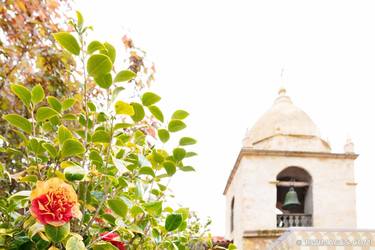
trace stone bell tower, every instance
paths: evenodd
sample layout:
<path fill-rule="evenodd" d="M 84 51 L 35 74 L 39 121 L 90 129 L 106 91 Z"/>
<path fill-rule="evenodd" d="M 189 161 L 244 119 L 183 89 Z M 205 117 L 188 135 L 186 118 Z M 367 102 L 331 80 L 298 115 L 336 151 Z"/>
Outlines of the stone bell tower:
<path fill-rule="evenodd" d="M 271 108 L 263 115 L 247 133 L 243 141 L 243 145 L 228 179 L 224 192 L 226 199 L 226 237 L 233 240 L 240 249 L 265 249 L 286 230 L 291 227 L 340 229 L 347 228 L 356 228 L 356 184 L 354 178 L 354 162 L 358 155 L 353 152 L 354 148 L 352 141 L 348 141 L 344 153 L 332 153 L 329 143 L 320 137 L 317 127 L 307 114 L 295 106 L 287 95 L 285 89 L 281 89 Z"/>

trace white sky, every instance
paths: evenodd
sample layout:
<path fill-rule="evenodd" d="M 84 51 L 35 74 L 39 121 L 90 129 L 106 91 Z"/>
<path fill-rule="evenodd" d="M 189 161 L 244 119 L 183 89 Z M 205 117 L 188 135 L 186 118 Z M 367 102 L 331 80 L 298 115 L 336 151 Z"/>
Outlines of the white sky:
<path fill-rule="evenodd" d="M 347 135 L 351 135 L 360 156 L 356 162 L 356 172 L 358 184 L 358 223 L 360 228 L 375 228 L 375 203 L 374 194 L 375 160 L 374 156 L 375 142 L 375 91 L 375 1 L 320 0 L 310 1 L 297 0 L 251 1 L 188 0 L 184 1 L 173 0 L 145 1 L 77 0 L 77 7 L 83 14 L 87 22 L 95 27 L 95 38 L 117 45 L 120 51 L 122 35 L 129 32 L 137 45 L 147 51 L 151 60 L 155 62 L 157 70 L 156 82 L 152 89 L 163 97 L 161 107 L 169 114 L 176 109 L 187 109 L 191 114 L 188 120 L 189 127 L 183 134 L 198 138 L 199 144 L 194 148 L 199 154 L 192 164 L 199 171 L 195 173 L 181 174 L 171 181 L 177 200 L 182 204 L 198 211 L 201 217 L 210 216 L 213 220 L 212 230 L 215 235 L 223 235 L 225 230 L 223 189 L 241 146 L 241 142 L 247 127 L 252 126 L 271 105 L 281 84 L 285 86 L 294 103 L 308 113 L 318 126 L 324 138 L 328 137 L 334 152 L 342 152 Z M 285 67 L 283 84 L 280 79 L 280 70 Z"/>

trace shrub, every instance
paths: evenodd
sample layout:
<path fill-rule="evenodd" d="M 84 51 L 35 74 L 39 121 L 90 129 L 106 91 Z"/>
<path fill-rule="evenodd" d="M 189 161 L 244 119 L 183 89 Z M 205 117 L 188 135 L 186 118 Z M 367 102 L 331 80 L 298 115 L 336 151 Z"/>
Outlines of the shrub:
<path fill-rule="evenodd" d="M 157 105 L 162 97 L 152 92 L 145 92 L 139 96 L 133 93 L 134 89 L 130 87 L 136 74 L 129 69 L 117 70 L 114 66 L 116 58 L 116 50 L 110 43 L 99 41 L 86 42 L 86 35 L 91 27 L 85 26 L 81 14 L 77 12 L 77 21 L 71 22 L 74 32 L 58 32 L 53 35 L 58 44 L 72 55 L 82 67 L 78 72 L 70 72 L 82 81 L 82 88 L 79 94 L 62 96 L 46 96 L 44 88 L 40 85 L 29 88 L 17 83 L 11 84 L 11 91 L 23 103 L 25 115 L 14 113 L 6 114 L 2 118 L 7 121 L 21 139 L 21 143 L 16 145 L 6 139 L 6 135 L 0 137 L 1 153 L 16 157 L 13 159 L 23 166 L 22 172 L 7 171 L 12 168 L 0 164 L 0 178 L 21 184 L 15 192 L 9 185 L 1 189 L 0 212 L 0 246 L 9 249 L 160 249 L 199 249 L 194 246 L 210 246 L 211 242 L 207 229 L 208 223 L 202 226 L 200 220 L 186 208 L 182 207 L 174 209 L 168 206 L 167 200 L 169 196 L 168 183 L 173 176 L 180 172 L 194 171 L 194 168 L 185 164 L 187 158 L 195 156 L 195 153 L 187 149 L 197 140 L 184 136 L 179 138 L 177 146 L 168 145 L 171 136 L 176 135 L 186 127 L 185 118 L 190 114 L 183 110 L 177 110 L 168 119 Z M 105 102 L 90 98 L 87 87 L 94 82 L 105 95 Z"/>

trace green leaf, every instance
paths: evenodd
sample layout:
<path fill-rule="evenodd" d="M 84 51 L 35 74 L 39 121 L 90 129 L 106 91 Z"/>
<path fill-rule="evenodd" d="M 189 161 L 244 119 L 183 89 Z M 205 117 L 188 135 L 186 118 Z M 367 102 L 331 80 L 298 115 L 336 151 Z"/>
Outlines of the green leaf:
<path fill-rule="evenodd" d="M 188 172 L 195 171 L 195 169 L 191 166 L 183 166 L 179 168 L 181 169 L 179 170 L 185 171 L 183 172 Z"/>
<path fill-rule="evenodd" d="M 92 54 L 94 52 L 98 50 L 102 50 L 105 49 L 104 45 L 100 42 L 95 40 L 91 42 L 90 43 L 87 48 L 87 52 L 88 54 Z"/>
<path fill-rule="evenodd" d="M 165 129 L 159 129 L 158 132 L 159 139 L 164 143 L 165 143 L 169 140 L 170 136 L 169 132 Z"/>
<path fill-rule="evenodd" d="M 58 140 L 60 145 L 64 145 L 62 144 L 68 139 L 74 138 L 73 137 L 73 135 L 70 130 L 65 127 L 64 125 L 60 125 L 58 131 Z"/>
<path fill-rule="evenodd" d="M 114 166 L 116 167 L 118 171 L 117 173 L 118 175 L 122 175 L 125 171 L 126 173 L 126 167 L 124 161 L 120 160 L 123 156 L 124 156 L 125 152 L 124 150 L 120 150 L 116 155 L 115 159 L 114 157 L 113 160 Z"/>
<path fill-rule="evenodd" d="M 66 238 L 69 235 L 70 231 L 70 223 L 68 222 L 61 226 L 56 227 L 48 224 L 45 225 L 45 232 L 48 238 L 52 241 L 56 243 L 60 242 Z"/>
<path fill-rule="evenodd" d="M 37 139 L 33 138 L 29 141 L 29 144 L 27 145 L 30 151 L 34 152 L 36 155 L 40 155 L 45 152 L 45 151 L 41 144 Z"/>
<path fill-rule="evenodd" d="M 180 161 L 184 159 L 186 154 L 186 153 L 185 149 L 181 148 L 175 148 L 173 151 L 173 156 L 176 161 Z"/>
<path fill-rule="evenodd" d="M 134 115 L 130 117 L 132 118 L 134 122 L 138 122 L 140 121 L 144 118 L 145 114 L 143 106 L 141 104 L 133 102 L 133 103 L 129 104 L 133 107 L 134 113 Z"/>
<path fill-rule="evenodd" d="M 154 202 L 149 202 L 144 205 L 145 210 L 150 214 L 153 216 L 157 217 L 158 216 L 162 213 L 162 201 L 152 201 Z"/>
<path fill-rule="evenodd" d="M 47 151 L 52 158 L 55 158 L 57 155 L 57 151 L 56 149 L 52 144 L 48 143 L 43 143 L 42 146 L 46 151 L 47 149 Z"/>
<path fill-rule="evenodd" d="M 54 33 L 53 36 L 58 43 L 64 48 L 70 52 L 75 55 L 79 55 L 80 53 L 80 47 L 75 37 L 68 32 L 57 32 L 59 33 Z"/>
<path fill-rule="evenodd" d="M 44 99 L 45 95 L 44 91 L 41 85 L 40 84 L 33 86 L 31 93 L 31 100 L 33 104 L 37 104 L 41 102 Z"/>
<path fill-rule="evenodd" d="M 172 116 L 172 119 L 181 120 L 185 119 L 189 114 L 187 111 L 182 110 L 178 110 L 174 112 Z"/>
<path fill-rule="evenodd" d="M 90 111 L 95 112 L 96 112 L 97 109 L 96 108 L 95 104 L 92 102 L 88 102 L 87 105 L 90 110 Z"/>
<path fill-rule="evenodd" d="M 114 130 L 116 130 L 125 128 L 129 128 L 133 126 L 133 124 L 125 123 L 117 123 L 116 125 L 115 123 Z"/>
<path fill-rule="evenodd" d="M 105 122 L 109 119 L 107 115 L 103 112 L 99 112 L 98 114 L 97 112 L 97 121 L 100 122 Z"/>
<path fill-rule="evenodd" d="M 98 75 L 98 76 L 94 78 L 95 83 L 102 88 L 107 89 L 112 85 L 112 76 L 109 72 L 108 74 L 102 75 Z"/>
<path fill-rule="evenodd" d="M 65 247 L 66 249 L 67 250 L 86 250 L 85 244 L 83 243 L 82 238 L 80 238 L 76 236 L 71 236 L 68 240 Z"/>
<path fill-rule="evenodd" d="M 189 208 L 186 208 L 182 207 L 180 208 L 176 210 L 175 209 L 175 213 L 183 215 L 182 216 L 183 220 L 187 220 L 189 217 L 190 213 Z"/>
<path fill-rule="evenodd" d="M 230 243 L 228 247 L 228 250 L 237 250 L 236 244 L 235 246 L 233 243 Z"/>
<path fill-rule="evenodd" d="M 140 207 L 135 205 L 131 208 L 130 212 L 133 217 L 137 216 L 137 215 L 145 213 L 144 212 L 144 210 Z"/>
<path fill-rule="evenodd" d="M 170 232 L 175 230 L 179 227 L 182 222 L 182 215 L 180 214 L 171 214 L 167 216 L 165 223 L 165 229 Z"/>
<path fill-rule="evenodd" d="M 149 110 L 155 118 L 162 122 L 164 122 L 164 117 L 162 111 L 156 106 L 149 106 L 148 108 Z"/>
<path fill-rule="evenodd" d="M 101 54 L 94 54 L 88 59 L 87 64 L 87 70 L 90 75 L 94 77 L 98 77 L 98 76 L 107 74 L 111 71 L 112 67 L 112 63 L 109 57 L 105 55 Z"/>
<path fill-rule="evenodd" d="M 64 169 L 64 174 L 65 178 L 69 181 L 79 181 L 83 179 L 85 177 L 86 173 L 86 172 L 82 167 L 78 166 L 72 166 Z"/>
<path fill-rule="evenodd" d="M 117 101 L 115 105 L 115 108 L 116 114 L 122 114 L 132 116 L 135 114 L 134 110 L 132 105 L 129 104 L 122 101 Z"/>
<path fill-rule="evenodd" d="M 51 108 L 47 107 L 39 107 L 36 113 L 36 119 L 38 122 L 43 121 L 44 121 L 60 114 L 55 110 Z"/>
<path fill-rule="evenodd" d="M 2 117 L 12 125 L 25 132 L 31 134 L 32 130 L 32 123 L 25 118 L 17 114 L 7 114 L 9 115 L 5 115 Z"/>
<path fill-rule="evenodd" d="M 61 168 L 64 169 L 68 167 L 75 166 L 79 166 L 79 163 L 72 161 L 66 160 L 68 161 L 62 161 L 60 164 Z"/>
<path fill-rule="evenodd" d="M 185 158 L 197 156 L 197 153 L 193 152 L 187 152 Z"/>
<path fill-rule="evenodd" d="M 150 167 L 148 167 L 144 166 L 146 167 L 141 167 L 139 170 L 139 175 L 149 175 L 155 177 L 155 174 L 152 168 Z"/>
<path fill-rule="evenodd" d="M 100 242 L 96 242 L 93 246 L 93 250 L 118 250 L 118 248 L 113 245 L 112 244 L 105 241 L 98 241 Z"/>
<path fill-rule="evenodd" d="M 76 11 L 77 21 L 77 23 L 78 27 L 82 27 L 84 20 L 82 14 L 78 11 Z"/>
<path fill-rule="evenodd" d="M 52 96 L 48 96 L 47 99 L 47 101 L 50 106 L 51 107 L 55 110 L 59 112 L 62 110 L 62 105 L 61 103 L 56 97 Z"/>
<path fill-rule="evenodd" d="M 178 231 L 181 231 L 182 232 L 186 230 L 187 226 L 187 222 L 185 221 L 183 221 L 180 226 L 179 225 Z"/>
<path fill-rule="evenodd" d="M 97 143 L 109 143 L 111 139 L 111 136 L 105 131 L 101 130 L 97 130 L 93 135 L 92 138 L 92 142 Z"/>
<path fill-rule="evenodd" d="M 27 182 L 36 183 L 38 181 L 38 177 L 35 175 L 28 175 L 26 176 L 25 176 L 19 179 L 20 182 Z"/>
<path fill-rule="evenodd" d="M 8 198 L 9 201 L 12 200 L 16 201 L 25 199 L 29 199 L 31 192 L 32 191 L 26 190 L 22 190 L 24 191 L 20 191 L 12 195 Z"/>
<path fill-rule="evenodd" d="M 117 74 L 114 80 L 114 82 L 124 82 L 129 81 L 135 78 L 136 76 L 136 75 L 133 71 L 129 70 L 123 70 L 118 73 Z"/>
<path fill-rule="evenodd" d="M 38 222 L 35 223 L 28 228 L 28 237 L 31 238 L 35 235 L 40 232 L 43 232 L 44 230 L 44 225 Z M 31 219 L 26 220 L 28 221 Z M 32 223 L 31 221 L 30 225 Z M 26 221 L 25 224 L 27 223 Z"/>
<path fill-rule="evenodd" d="M 139 226 L 135 224 L 131 224 L 127 229 L 127 230 L 133 232 L 131 233 L 144 234 L 144 230 Z"/>
<path fill-rule="evenodd" d="M 13 131 L 17 134 L 17 136 L 21 137 L 20 138 L 23 142 L 27 142 L 28 140 L 28 138 L 24 135 L 25 134 L 20 131 L 16 130 Z"/>
<path fill-rule="evenodd" d="M 100 216 L 112 225 L 115 225 L 116 218 L 112 215 L 110 214 L 104 214 L 102 215 Z"/>
<path fill-rule="evenodd" d="M 143 146 L 145 144 L 145 140 L 146 136 L 144 132 L 143 131 L 138 129 L 133 135 L 134 139 L 134 143 L 136 143 L 138 145 Z"/>
<path fill-rule="evenodd" d="M 77 116 L 73 114 L 69 113 L 68 114 L 64 114 L 62 117 L 63 120 L 71 120 L 69 121 L 77 120 Z"/>
<path fill-rule="evenodd" d="M 31 100 L 31 93 L 27 88 L 22 85 L 18 84 L 11 84 L 10 86 L 11 90 L 23 103 L 26 107 L 29 107 Z"/>
<path fill-rule="evenodd" d="M 111 103 L 113 103 L 113 102 L 117 97 L 119 94 L 120 93 L 124 90 L 125 90 L 125 88 L 121 86 L 119 87 L 117 87 L 113 90 L 111 99 Z"/>
<path fill-rule="evenodd" d="M 67 139 L 63 144 L 63 146 L 61 152 L 61 157 L 64 158 L 81 154 L 85 152 L 85 148 L 83 146 L 78 140 L 74 139 Z"/>
<path fill-rule="evenodd" d="M 171 120 L 168 125 L 168 130 L 171 132 L 177 132 L 184 129 L 185 127 L 186 129 L 186 125 L 183 121 L 179 120 Z"/>
<path fill-rule="evenodd" d="M 74 105 L 75 101 L 75 99 L 73 98 L 69 98 L 65 100 L 64 100 L 62 104 L 62 110 L 64 111 L 70 108 Z"/>
<path fill-rule="evenodd" d="M 116 136 L 117 142 L 116 140 L 116 145 L 123 146 L 124 146 L 124 144 L 130 140 L 131 136 L 123 133 L 120 134 Z"/>
<path fill-rule="evenodd" d="M 169 176 L 173 176 L 176 172 L 176 168 L 175 164 L 171 161 L 167 161 L 163 163 L 163 166 L 166 171 L 168 175 Z"/>
<path fill-rule="evenodd" d="M 141 98 L 142 103 L 144 106 L 148 106 L 152 105 L 157 102 L 160 101 L 161 97 L 151 92 L 147 92 L 143 94 Z"/>
<path fill-rule="evenodd" d="M 92 161 L 93 161 L 97 162 L 102 165 L 103 164 L 103 160 L 101 156 L 98 151 L 94 150 L 92 150 L 89 155 L 89 159 Z"/>
<path fill-rule="evenodd" d="M 109 199 L 108 201 L 108 205 L 112 210 L 115 213 L 120 216 L 124 218 L 126 217 L 128 208 L 125 202 L 122 200 L 118 198 L 114 199 Z"/>
<path fill-rule="evenodd" d="M 154 162 L 160 163 L 164 161 L 164 158 L 162 154 L 163 152 L 160 150 L 156 150 L 154 149 L 152 153 L 152 158 L 156 161 Z"/>
<path fill-rule="evenodd" d="M 194 138 L 188 137 L 182 137 L 179 142 L 179 145 L 182 146 L 192 145 L 197 143 L 197 142 Z"/>
<path fill-rule="evenodd" d="M 106 42 L 104 42 L 103 45 L 105 48 L 105 50 L 103 50 L 99 51 L 103 54 L 107 55 L 110 59 L 112 63 L 114 63 L 116 58 L 116 51 L 114 47 L 110 44 Z"/>

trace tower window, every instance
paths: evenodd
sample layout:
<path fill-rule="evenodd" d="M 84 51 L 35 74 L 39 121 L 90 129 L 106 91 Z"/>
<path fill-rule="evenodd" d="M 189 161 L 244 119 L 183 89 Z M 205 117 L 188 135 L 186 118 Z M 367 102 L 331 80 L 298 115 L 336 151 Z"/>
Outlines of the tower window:
<path fill-rule="evenodd" d="M 234 228 L 234 205 L 235 199 L 233 196 L 231 203 L 231 211 L 230 224 L 231 232 L 233 232 Z"/>
<path fill-rule="evenodd" d="M 276 178 L 278 182 L 277 184 L 276 211 L 276 221 L 277 227 L 308 227 L 312 226 L 313 205 L 312 200 L 312 179 L 310 174 L 304 169 L 299 167 L 291 166 L 286 168 L 278 174 Z"/>

